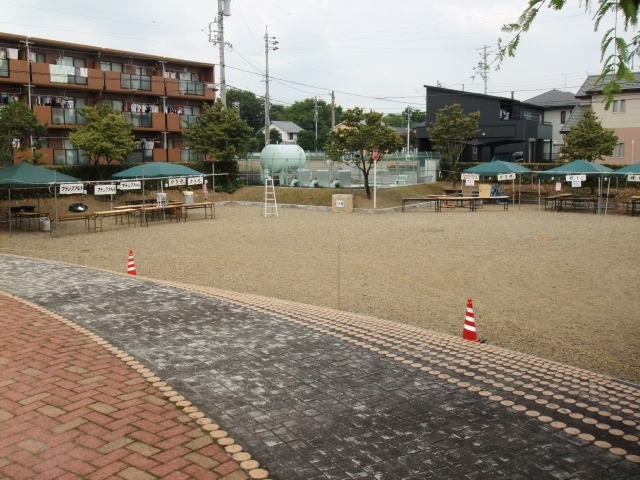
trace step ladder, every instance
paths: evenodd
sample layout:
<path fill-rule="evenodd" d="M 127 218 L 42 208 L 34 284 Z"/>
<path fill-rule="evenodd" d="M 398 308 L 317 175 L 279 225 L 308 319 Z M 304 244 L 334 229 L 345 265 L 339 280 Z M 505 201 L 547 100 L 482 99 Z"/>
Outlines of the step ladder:
<path fill-rule="evenodd" d="M 263 213 L 265 218 L 270 215 L 274 215 L 278 217 L 277 203 L 276 198 L 274 185 L 273 178 L 269 177 L 265 179 L 265 186 L 263 204 Z"/>

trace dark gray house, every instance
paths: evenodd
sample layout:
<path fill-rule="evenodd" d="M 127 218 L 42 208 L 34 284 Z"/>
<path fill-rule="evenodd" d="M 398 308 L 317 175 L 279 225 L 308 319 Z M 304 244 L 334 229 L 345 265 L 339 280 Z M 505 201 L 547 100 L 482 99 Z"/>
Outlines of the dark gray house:
<path fill-rule="evenodd" d="M 461 160 L 467 162 L 488 162 L 496 155 L 523 152 L 524 162 L 541 162 L 550 157 L 550 151 L 545 152 L 545 144 L 547 151 L 552 144 L 553 128 L 549 122 L 545 122 L 545 112 L 547 108 L 513 99 L 425 85 L 426 91 L 426 121 L 416 126 L 419 151 L 432 151 L 427 127 L 436 120 L 436 112 L 448 105 L 460 104 L 466 114 L 480 110 L 479 126 L 481 131 L 476 138 L 468 143 L 469 147 L 464 150 Z"/>

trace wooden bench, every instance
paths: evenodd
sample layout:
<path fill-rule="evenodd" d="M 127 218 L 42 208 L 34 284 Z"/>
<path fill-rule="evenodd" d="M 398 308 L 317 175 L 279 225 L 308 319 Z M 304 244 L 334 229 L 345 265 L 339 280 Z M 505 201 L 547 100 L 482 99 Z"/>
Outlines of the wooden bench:
<path fill-rule="evenodd" d="M 188 217 L 187 212 L 188 210 L 193 209 L 204 208 L 205 215 L 205 219 L 208 218 L 208 208 L 209 210 L 211 219 L 213 219 L 213 208 L 214 202 L 197 202 L 199 203 L 187 204 L 182 204 L 182 208 L 184 212 L 184 219 L 186 223 Z"/>
<path fill-rule="evenodd" d="M 182 211 L 182 204 L 178 205 L 170 205 L 165 208 L 156 206 L 141 208 L 137 210 L 140 214 L 140 224 L 145 223 L 145 226 L 148 226 L 150 216 L 152 221 L 157 215 L 159 219 L 161 214 L 163 219 L 168 215 L 171 222 L 174 217 L 178 223 L 181 219 Z"/>
<path fill-rule="evenodd" d="M 93 213 L 79 213 L 77 214 L 72 214 L 60 215 L 56 217 L 50 217 L 51 226 L 50 231 L 51 236 L 54 230 L 53 225 L 54 222 L 62 222 L 80 220 L 84 220 L 85 228 L 89 233 L 90 229 L 90 221 L 94 215 Z"/>
<path fill-rule="evenodd" d="M 124 209 L 107 211 L 95 212 L 93 214 L 93 230 L 97 232 L 97 220 L 100 219 L 100 228 L 102 232 L 103 230 L 102 218 L 107 217 L 115 216 L 116 226 L 118 223 L 118 218 L 120 218 L 120 224 L 123 225 L 123 220 L 126 215 L 128 222 L 128 226 L 130 226 L 130 221 L 133 216 L 134 223 L 134 228 L 136 225 L 136 220 L 135 216 L 138 212 L 139 209 L 131 208 L 129 209 Z"/>
<path fill-rule="evenodd" d="M 477 197 L 453 197 L 441 196 L 436 198 L 436 204 L 435 211 L 438 212 L 442 211 L 443 204 L 446 205 L 453 204 L 462 206 L 465 202 L 468 203 L 470 211 L 477 211 L 478 206 L 483 204 L 482 203 L 488 200 L 503 201 L 503 210 L 508 210 L 509 197 L 505 195 L 501 196 L 495 196 L 487 198 Z"/>

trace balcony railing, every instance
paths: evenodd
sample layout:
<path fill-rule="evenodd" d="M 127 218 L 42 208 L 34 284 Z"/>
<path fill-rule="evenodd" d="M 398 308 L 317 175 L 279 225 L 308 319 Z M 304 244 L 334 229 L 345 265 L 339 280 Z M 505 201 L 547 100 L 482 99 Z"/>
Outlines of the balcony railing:
<path fill-rule="evenodd" d="M 204 84 L 200 82 L 184 80 L 179 80 L 179 94 L 198 95 L 204 95 Z"/>
<path fill-rule="evenodd" d="M 180 160 L 184 162 L 193 161 L 204 161 L 204 155 L 202 154 L 197 154 L 188 149 L 181 149 L 180 154 Z"/>
<path fill-rule="evenodd" d="M 142 90 L 151 91 L 151 77 L 144 75 L 127 74 L 121 73 L 121 88 L 125 89 L 138 90 Z"/>
<path fill-rule="evenodd" d="M 4 59 L 0 60 L 0 77 L 9 77 L 10 73 L 9 68 L 9 60 L 7 59 Z"/>
<path fill-rule="evenodd" d="M 89 165 L 90 161 L 89 157 L 83 152 L 79 150 L 73 149 L 53 149 L 53 159 L 55 165 Z"/>
<path fill-rule="evenodd" d="M 130 163 L 135 163 L 152 162 L 154 161 L 153 156 L 153 149 L 135 149 L 129 156 L 127 160 Z"/>
<path fill-rule="evenodd" d="M 183 129 L 187 129 L 192 124 L 197 123 L 198 119 L 198 116 L 194 115 L 180 115 L 180 128 Z"/>
<path fill-rule="evenodd" d="M 152 128 L 152 113 L 142 113 L 122 112 L 125 121 L 133 125 L 133 127 L 137 127 Z"/>
<path fill-rule="evenodd" d="M 56 108 L 52 108 L 52 124 L 57 125 L 81 125 L 86 123 L 85 118 L 80 114 L 80 109 L 76 109 L 60 108 L 54 107 Z"/>

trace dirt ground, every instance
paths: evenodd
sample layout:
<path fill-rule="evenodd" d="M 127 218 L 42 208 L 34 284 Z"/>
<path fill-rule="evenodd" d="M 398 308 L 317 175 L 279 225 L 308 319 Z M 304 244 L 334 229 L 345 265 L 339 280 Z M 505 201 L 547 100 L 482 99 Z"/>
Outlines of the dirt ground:
<path fill-rule="evenodd" d="M 262 218 L 260 208 L 230 204 L 216 208 L 216 220 L 205 220 L 200 210 L 190 212 L 188 223 L 152 222 L 148 228 L 117 226 L 109 218 L 102 233 L 85 233 L 80 222 L 61 223 L 59 239 L 37 231 L 0 232 L 0 252 L 37 257 L 125 272 L 129 248 L 134 250 L 138 275 L 247 292 L 367 314 L 461 336 L 467 296 L 473 298 L 479 333 L 491 343 L 626 379 L 640 382 L 640 267 L 640 218 L 622 214 L 597 216 L 587 212 L 539 212 L 537 206 L 510 207 L 506 213 L 501 206 L 489 205 L 475 213 L 459 208 L 436 213 L 430 208 L 381 215 L 333 213 L 280 208 L 280 218 Z M 108 210 L 108 203 L 98 205 L 88 197 L 89 211 Z"/>

